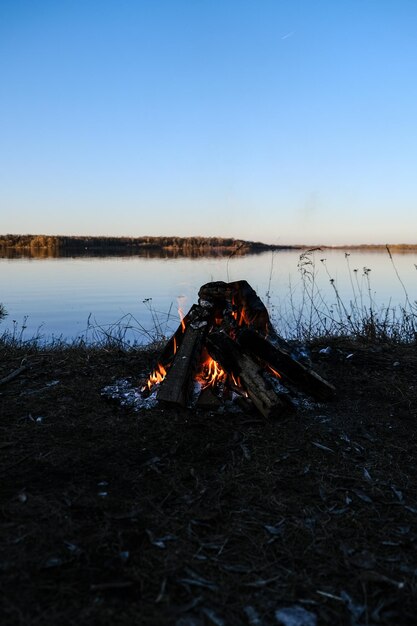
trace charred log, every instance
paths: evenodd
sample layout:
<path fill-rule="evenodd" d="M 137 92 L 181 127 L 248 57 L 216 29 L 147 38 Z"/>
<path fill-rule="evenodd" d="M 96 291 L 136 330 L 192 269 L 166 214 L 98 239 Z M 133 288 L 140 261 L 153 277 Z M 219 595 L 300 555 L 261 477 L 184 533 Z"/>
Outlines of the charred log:
<path fill-rule="evenodd" d="M 271 323 L 267 309 L 256 293 L 246 280 L 242 280 L 229 283 L 218 281 L 205 284 L 200 288 L 199 295 L 200 301 L 212 303 L 217 312 L 221 311 L 223 317 L 221 326 L 230 333 L 231 329 L 243 327 L 251 328 L 256 330 L 265 337 L 270 337 L 276 345 L 280 346 L 283 350 L 289 350 L 290 348 L 287 342 L 277 334 Z"/>
<path fill-rule="evenodd" d="M 206 283 L 199 289 L 198 295 L 200 300 L 207 301 L 212 303 L 216 303 L 220 301 L 224 301 L 231 300 L 231 291 L 230 284 L 223 281 L 216 281 L 214 282 Z"/>
<path fill-rule="evenodd" d="M 190 399 L 194 383 L 194 376 L 200 360 L 201 351 L 205 336 L 208 330 L 208 324 L 207 313 L 200 307 L 196 306 L 189 318 L 188 322 L 182 335 L 181 342 L 174 356 L 170 367 L 165 378 L 162 382 L 158 394 L 158 400 L 168 403 L 186 406 Z"/>
<path fill-rule="evenodd" d="M 201 287 L 198 295 L 201 300 L 213 302 L 217 307 L 221 306 L 226 307 L 231 311 L 234 316 L 238 326 L 244 325 L 250 325 L 264 333 L 268 332 L 270 325 L 269 316 L 266 307 L 246 280 L 242 280 L 229 283 L 218 281 L 205 284 Z"/>
<path fill-rule="evenodd" d="M 262 375 L 261 368 L 249 355 L 242 351 L 238 345 L 229 337 L 221 331 L 211 332 L 207 338 L 206 343 L 207 350 L 212 358 L 219 362 L 225 371 L 236 378 L 239 378 L 249 397 L 258 410 L 267 418 L 281 416 L 289 413 L 294 410 L 292 403 L 288 398 L 279 396 L 268 384 Z"/>
<path fill-rule="evenodd" d="M 176 331 L 168 341 L 162 351 L 157 361 L 165 368 L 170 365 L 184 337 L 184 332 L 188 325 L 195 315 L 198 315 L 201 309 L 198 305 L 193 305 L 178 327 Z"/>
<path fill-rule="evenodd" d="M 310 368 L 293 358 L 290 353 L 281 348 L 275 346 L 251 329 L 242 329 L 239 333 L 237 339 L 242 348 L 265 362 L 269 365 L 281 375 L 283 383 L 287 382 L 301 389 L 316 398 L 322 400 L 327 400 L 331 398 L 335 395 L 335 387 Z"/>

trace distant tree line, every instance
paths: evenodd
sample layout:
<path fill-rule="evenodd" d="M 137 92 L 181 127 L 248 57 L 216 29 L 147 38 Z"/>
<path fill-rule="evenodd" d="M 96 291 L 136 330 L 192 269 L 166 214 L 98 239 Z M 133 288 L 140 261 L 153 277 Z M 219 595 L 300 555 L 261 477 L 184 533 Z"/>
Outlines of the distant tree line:
<path fill-rule="evenodd" d="M 113 237 L 91 236 L 57 236 L 35 235 L 19 235 L 7 234 L 0 236 L 0 249 L 41 249 L 59 252 L 93 249 L 104 251 L 110 249 L 142 249 L 157 249 L 189 252 L 210 249 L 227 249 L 231 252 L 243 253 L 266 250 L 272 248 L 266 244 L 231 238 L 209 237 L 152 237 L 148 236 L 140 237 Z"/>
<path fill-rule="evenodd" d="M 14 235 L 9 234 L 5 235 L 0 235 L 0 248 L 55 248 L 58 244 L 57 237 L 41 235 Z"/>
<path fill-rule="evenodd" d="M 198 257 L 203 253 L 235 254 L 239 255 L 260 252 L 268 250 L 310 248 L 305 245 L 290 246 L 286 245 L 270 245 L 262 243 L 231 238 L 194 236 L 190 237 L 165 236 L 155 237 L 150 236 L 134 237 L 75 236 L 23 235 L 8 234 L 0 236 L 0 254 L 13 251 L 44 256 L 69 256 L 76 254 L 114 253 L 119 252 L 125 254 L 147 254 L 151 255 L 164 252 L 171 257 L 177 255 Z M 357 245 L 329 246 L 319 246 L 325 249 L 364 250 L 377 251 L 386 248 L 386 244 L 361 244 Z M 389 244 L 389 248 L 395 252 L 417 250 L 417 244 Z"/>

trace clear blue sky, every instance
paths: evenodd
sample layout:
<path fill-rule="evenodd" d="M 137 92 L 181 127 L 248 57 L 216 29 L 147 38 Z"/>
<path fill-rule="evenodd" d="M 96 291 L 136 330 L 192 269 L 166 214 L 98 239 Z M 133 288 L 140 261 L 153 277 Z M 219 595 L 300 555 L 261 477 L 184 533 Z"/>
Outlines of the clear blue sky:
<path fill-rule="evenodd" d="M 233 236 L 275 243 L 310 243 L 417 242 L 417 2 L 413 0 L 113 0 L 0 0 L 0 233 Z"/>

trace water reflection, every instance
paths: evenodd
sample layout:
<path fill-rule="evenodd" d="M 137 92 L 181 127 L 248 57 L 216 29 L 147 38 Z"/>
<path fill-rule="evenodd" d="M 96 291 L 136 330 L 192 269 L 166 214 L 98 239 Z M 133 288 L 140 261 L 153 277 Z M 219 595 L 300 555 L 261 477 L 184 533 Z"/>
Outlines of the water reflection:
<path fill-rule="evenodd" d="M 231 256 L 244 256 L 248 253 L 239 249 L 233 250 L 226 248 L 215 247 L 205 250 L 191 249 L 187 251 L 179 249 L 175 249 L 152 247 L 140 250 L 122 248 L 111 248 L 105 251 L 101 249 L 87 248 L 83 250 L 79 249 L 75 251 L 71 250 L 62 250 L 51 248 L 19 248 L 0 249 L 0 258 L 5 259 L 30 259 L 37 260 L 41 259 L 60 258 L 74 259 L 81 258 L 133 258 L 156 259 L 170 259 L 189 258 L 193 259 L 216 258 L 227 258 Z M 263 254 L 263 249 L 252 253 L 254 255 Z"/>

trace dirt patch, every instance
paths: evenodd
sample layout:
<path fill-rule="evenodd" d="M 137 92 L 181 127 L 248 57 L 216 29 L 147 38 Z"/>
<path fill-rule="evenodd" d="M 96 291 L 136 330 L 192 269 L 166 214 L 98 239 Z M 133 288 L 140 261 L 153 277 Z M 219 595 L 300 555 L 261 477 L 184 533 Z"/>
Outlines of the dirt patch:
<path fill-rule="evenodd" d="M 135 380 L 152 365 L 153 353 L 74 349 L 33 351 L 2 349 L 0 379 L 25 363 L 31 367 L 0 387 L 1 477 L 0 550 L 2 625 L 146 624 L 187 626 L 284 623 L 286 607 L 298 623 L 339 624 L 415 624 L 417 572 L 417 484 L 416 455 L 417 347 L 368 345 L 339 340 L 331 342 L 329 354 L 319 354 L 325 344 L 312 346 L 312 357 L 318 372 L 335 384 L 339 392 L 334 402 L 304 407 L 294 417 L 267 421 L 255 413 L 226 413 L 155 408 L 137 414 L 101 397 L 101 389 L 121 377 Z"/>

